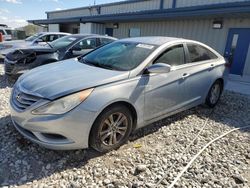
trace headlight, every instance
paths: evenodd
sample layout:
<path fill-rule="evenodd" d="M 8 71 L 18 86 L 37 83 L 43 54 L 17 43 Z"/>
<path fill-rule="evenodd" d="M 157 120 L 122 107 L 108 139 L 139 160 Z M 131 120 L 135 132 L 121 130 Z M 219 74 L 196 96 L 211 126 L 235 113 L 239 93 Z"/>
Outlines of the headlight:
<path fill-rule="evenodd" d="M 93 91 L 93 87 L 92 89 L 88 89 L 74 94 L 69 95 L 48 103 L 32 111 L 33 114 L 40 115 L 59 114 L 63 114 L 71 110 L 77 106 L 82 102 L 87 99 L 87 98 L 91 93 Z"/>

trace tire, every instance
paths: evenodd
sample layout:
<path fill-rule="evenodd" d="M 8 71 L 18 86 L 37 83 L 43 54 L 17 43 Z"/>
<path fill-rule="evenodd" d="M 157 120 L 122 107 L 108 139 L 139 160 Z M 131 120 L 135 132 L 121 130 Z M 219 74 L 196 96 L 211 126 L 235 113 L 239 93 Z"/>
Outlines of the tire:
<path fill-rule="evenodd" d="M 206 99 L 206 103 L 210 108 L 214 108 L 216 106 L 220 99 L 223 89 L 223 85 L 221 81 L 220 80 L 216 80 L 218 81 L 215 81 L 213 85 L 211 87 L 209 91 Z"/>
<path fill-rule="evenodd" d="M 129 136 L 132 131 L 133 123 L 133 119 L 130 111 L 126 106 L 122 105 L 117 105 L 109 107 L 100 114 L 93 125 L 92 129 L 91 130 L 89 139 L 90 145 L 91 147 L 99 152 L 104 153 L 118 148 L 122 145 L 128 140 Z M 112 118 L 114 123 L 112 125 Z"/>
<path fill-rule="evenodd" d="M 13 85 L 17 80 L 19 76 L 17 75 L 11 75 L 5 74 L 6 80 L 8 83 L 8 84 Z"/>

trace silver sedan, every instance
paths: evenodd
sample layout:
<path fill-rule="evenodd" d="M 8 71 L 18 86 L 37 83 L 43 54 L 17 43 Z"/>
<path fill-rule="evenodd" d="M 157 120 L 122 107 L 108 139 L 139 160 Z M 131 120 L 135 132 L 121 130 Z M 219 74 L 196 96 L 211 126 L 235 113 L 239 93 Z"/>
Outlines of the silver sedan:
<path fill-rule="evenodd" d="M 50 149 L 60 149 L 64 150 L 86 148 L 91 147 L 102 153 L 119 147 L 127 141 L 131 132 L 158 120 L 198 105 L 204 103 L 213 108 L 218 102 L 226 82 L 227 72 L 227 65 L 225 59 L 213 49 L 199 42 L 183 39 L 163 37 L 140 37 L 138 38 L 122 39 L 97 49 L 79 58 L 67 60 L 33 69 L 19 78 L 13 89 L 10 102 L 12 122 L 19 132 L 32 141 Z"/>

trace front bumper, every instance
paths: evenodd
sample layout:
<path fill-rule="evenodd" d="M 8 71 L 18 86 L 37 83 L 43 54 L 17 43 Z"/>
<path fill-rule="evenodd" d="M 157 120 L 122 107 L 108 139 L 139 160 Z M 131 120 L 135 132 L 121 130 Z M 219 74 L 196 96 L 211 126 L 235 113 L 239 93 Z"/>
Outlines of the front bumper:
<path fill-rule="evenodd" d="M 15 104 L 13 104 L 11 99 L 10 103 L 11 113 L 11 118 L 15 127 L 23 136 L 36 143 L 44 147 L 49 149 L 60 150 L 68 150 L 88 148 L 89 146 L 88 142 L 90 130 L 96 116 L 96 113 L 85 110 L 80 105 L 73 110 L 65 114 L 61 115 L 34 115 L 30 112 L 34 109 L 38 107 L 37 103 L 25 110 L 26 111 L 21 112 L 15 109 Z"/>
<path fill-rule="evenodd" d="M 28 71 L 29 69 L 30 68 L 26 65 L 27 66 L 22 66 L 17 64 L 10 61 L 5 58 L 4 61 L 4 66 L 5 74 L 12 76 L 19 76 L 24 73 Z"/>

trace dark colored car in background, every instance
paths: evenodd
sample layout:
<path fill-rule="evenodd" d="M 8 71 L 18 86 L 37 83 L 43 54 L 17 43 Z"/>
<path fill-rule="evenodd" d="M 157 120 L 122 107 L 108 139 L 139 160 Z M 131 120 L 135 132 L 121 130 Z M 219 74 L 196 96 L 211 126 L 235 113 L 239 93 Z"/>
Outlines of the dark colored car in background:
<path fill-rule="evenodd" d="M 21 49 L 17 49 L 7 54 L 5 60 L 4 59 L 5 65 L 5 74 L 14 77 L 16 77 L 33 68 L 43 65 L 63 60 L 80 56 L 85 54 L 100 46 L 107 44 L 116 40 L 116 38 L 106 36 L 98 35 L 90 35 L 76 34 L 74 35 L 66 36 L 49 43 L 45 46 L 34 46 L 27 48 Z"/>
<path fill-rule="evenodd" d="M 37 33 L 29 37 L 24 40 L 19 40 L 5 41 L 0 43 L 0 62 L 3 62 L 7 54 L 16 49 L 25 48 L 27 48 L 31 46 L 37 46 L 46 45 L 46 43 L 51 42 L 65 36 L 71 35 L 70 33 L 58 32 L 39 32 L 41 33 Z"/>

